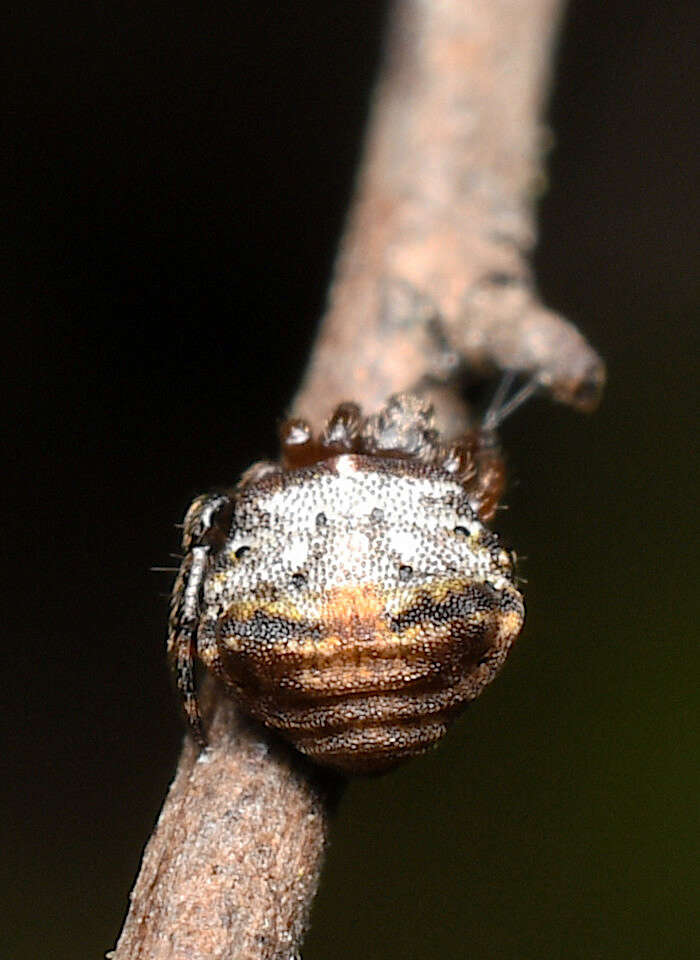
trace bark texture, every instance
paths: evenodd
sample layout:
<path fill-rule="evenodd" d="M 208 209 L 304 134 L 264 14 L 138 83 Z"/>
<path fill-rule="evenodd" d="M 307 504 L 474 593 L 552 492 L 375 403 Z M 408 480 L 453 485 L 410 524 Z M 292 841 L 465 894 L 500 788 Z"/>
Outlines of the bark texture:
<path fill-rule="evenodd" d="M 397 5 L 385 68 L 376 93 L 356 195 L 337 262 L 327 312 L 294 411 L 317 425 L 337 403 L 352 397 L 375 409 L 392 393 L 415 389 L 433 393 L 440 410 L 447 392 L 439 389 L 461 365 L 480 372 L 506 367 L 535 377 L 559 399 L 587 410 L 596 404 L 604 379 L 604 365 L 574 327 L 538 302 L 527 257 L 535 241 L 534 204 L 545 183 L 543 164 L 548 134 L 541 121 L 541 108 L 547 93 L 553 44 L 560 14 L 560 0 L 408 0 Z M 449 419 L 442 425 L 457 432 L 459 424 Z M 453 396 L 447 396 L 448 411 L 454 415 Z"/>
<path fill-rule="evenodd" d="M 511 369 L 534 377 L 558 399 L 583 409 L 594 407 L 604 380 L 604 365 L 574 327 L 537 301 L 527 256 L 534 242 L 533 204 L 544 181 L 541 106 L 546 93 L 560 0 L 403 0 L 396 5 L 390 41 L 370 120 L 357 189 L 337 263 L 328 305 L 302 387 L 291 408 L 318 428 L 338 401 L 353 400 L 372 412 L 392 393 L 414 389 L 435 401 L 441 430 L 457 434 L 470 416 L 456 387 L 465 372 Z M 289 960 L 298 953 L 319 876 L 335 785 L 262 729 L 241 718 L 235 707 L 215 690 L 211 697 L 210 748 L 198 757 L 192 744 L 186 741 L 174 781 L 145 854 L 114 960 L 163 960 Z"/>
<path fill-rule="evenodd" d="M 131 895 L 131 906 L 114 957 L 120 960 L 143 958 L 163 960 L 211 960 L 217 958 L 288 960 L 296 956 L 318 882 L 327 831 L 328 815 L 338 789 L 338 780 L 312 767 L 286 745 L 271 738 L 264 729 L 243 717 L 233 703 L 210 683 L 208 728 L 211 746 L 201 754 L 188 737 L 154 834 L 146 847 L 139 876 Z"/>

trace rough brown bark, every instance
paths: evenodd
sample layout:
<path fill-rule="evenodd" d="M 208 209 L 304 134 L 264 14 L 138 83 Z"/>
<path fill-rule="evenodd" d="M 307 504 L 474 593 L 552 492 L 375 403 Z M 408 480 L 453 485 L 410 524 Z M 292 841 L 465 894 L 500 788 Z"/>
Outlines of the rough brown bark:
<path fill-rule="evenodd" d="M 574 327 L 538 303 L 526 256 L 534 241 L 533 202 L 542 180 L 542 109 L 560 0 L 405 0 L 396 6 L 392 38 L 372 113 L 357 191 L 338 260 L 327 309 L 304 382 L 291 407 L 318 427 L 337 402 L 353 399 L 372 411 L 394 392 L 409 389 L 426 393 L 436 402 L 442 430 L 457 433 L 469 415 L 455 387 L 458 370 L 507 368 L 533 375 L 559 399 L 584 409 L 595 405 L 604 379 L 603 364 Z M 298 950 L 319 877 L 333 785 L 260 728 L 241 718 L 233 705 L 214 692 L 209 750 L 198 758 L 190 742 L 185 744 L 176 776 L 145 854 L 115 958 L 289 960 Z"/>
<path fill-rule="evenodd" d="M 509 368 L 534 376 L 559 399 L 585 409 L 595 405 L 604 379 L 604 366 L 576 329 L 537 300 L 527 256 L 535 241 L 534 202 L 544 182 L 543 148 L 547 138 L 540 116 L 550 70 L 552 46 L 560 8 L 559 0 L 410 0 L 398 4 L 385 70 L 377 91 L 356 196 L 338 258 L 327 310 L 295 410 L 316 425 L 349 394 L 375 409 L 391 393 L 418 388 L 433 393 L 440 409 L 447 392 L 434 389 L 462 362 L 472 369 Z M 448 429 L 459 430 L 450 393 Z"/>
<path fill-rule="evenodd" d="M 320 873 L 328 816 L 338 785 L 334 778 L 312 767 L 283 743 L 273 742 L 265 730 L 243 717 L 235 706 L 211 684 L 208 726 L 211 747 L 200 754 L 188 737 L 155 831 L 145 851 L 140 873 L 131 895 L 132 904 L 114 958 L 168 958 L 172 960 L 210 960 L 214 958 L 270 958 L 290 960 L 301 940 Z"/>

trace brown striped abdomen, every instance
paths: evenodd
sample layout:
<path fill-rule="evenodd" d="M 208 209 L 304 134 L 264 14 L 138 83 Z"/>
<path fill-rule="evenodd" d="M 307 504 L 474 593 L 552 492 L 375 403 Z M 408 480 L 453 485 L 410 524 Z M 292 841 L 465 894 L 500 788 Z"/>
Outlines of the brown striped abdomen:
<path fill-rule="evenodd" d="M 434 578 L 396 593 L 371 583 L 335 587 L 325 593 L 292 603 L 288 598 L 230 604 L 216 623 L 216 648 L 222 674 L 247 712 L 278 731 L 304 753 L 316 761 L 350 773 L 380 772 L 430 748 L 443 736 L 451 719 L 494 677 L 522 626 L 524 615 L 522 599 L 515 587 L 507 583 L 500 588 L 454 576 Z"/>

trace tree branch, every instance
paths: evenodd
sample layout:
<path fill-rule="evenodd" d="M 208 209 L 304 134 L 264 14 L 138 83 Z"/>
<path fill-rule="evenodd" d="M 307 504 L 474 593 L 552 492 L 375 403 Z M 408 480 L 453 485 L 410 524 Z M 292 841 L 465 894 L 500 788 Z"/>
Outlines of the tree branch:
<path fill-rule="evenodd" d="M 331 775 L 312 767 L 284 743 L 274 742 L 264 729 L 243 717 L 232 702 L 209 682 L 207 723 L 211 746 L 200 754 L 188 737 L 154 834 L 145 850 L 140 873 L 131 896 L 132 903 L 114 957 L 183 960 L 230 958 L 290 960 L 301 940 L 320 873 L 329 812 L 337 794 L 338 782 Z"/>
<path fill-rule="evenodd" d="M 397 4 L 384 70 L 377 89 L 357 191 L 338 258 L 328 306 L 302 387 L 291 407 L 317 427 L 339 401 L 354 400 L 372 411 L 394 392 L 413 389 L 435 402 L 442 431 L 457 434 L 469 418 L 456 385 L 458 371 L 509 368 L 534 376 L 559 399 L 586 410 L 596 404 L 604 379 L 603 364 L 576 329 L 537 301 L 527 256 L 534 242 L 533 202 L 541 181 L 543 135 L 539 119 L 549 71 L 559 0 L 404 0 Z M 155 831 L 147 847 L 114 959 L 209 960 L 288 960 L 298 951 L 319 877 L 329 813 L 339 785 L 247 719 L 210 684 L 210 748 L 199 757 L 188 740 Z"/>
<path fill-rule="evenodd" d="M 316 425 L 349 394 L 375 409 L 392 393 L 420 388 L 429 392 L 461 361 L 473 370 L 506 367 L 536 376 L 559 399 L 588 410 L 597 402 L 604 378 L 604 365 L 574 327 L 544 307 L 536 297 L 527 255 L 535 242 L 534 202 L 544 180 L 542 166 L 545 135 L 539 119 L 551 63 L 551 50 L 560 4 L 556 0 L 408 0 L 398 4 L 384 72 L 377 90 L 357 192 L 340 249 L 327 312 L 296 405 L 297 412 Z"/>

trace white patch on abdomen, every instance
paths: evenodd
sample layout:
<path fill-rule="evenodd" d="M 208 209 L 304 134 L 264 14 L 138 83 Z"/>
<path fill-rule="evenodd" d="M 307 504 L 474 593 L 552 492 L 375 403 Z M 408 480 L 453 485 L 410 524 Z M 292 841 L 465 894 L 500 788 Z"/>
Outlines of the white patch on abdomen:
<path fill-rule="evenodd" d="M 411 532 L 407 530 L 400 530 L 389 528 L 386 535 L 391 547 L 403 560 L 408 561 L 413 560 L 420 549 L 421 541 Z"/>
<path fill-rule="evenodd" d="M 308 543 L 305 538 L 299 537 L 294 540 L 284 548 L 282 555 L 283 566 L 294 569 L 304 566 L 308 559 Z"/>

